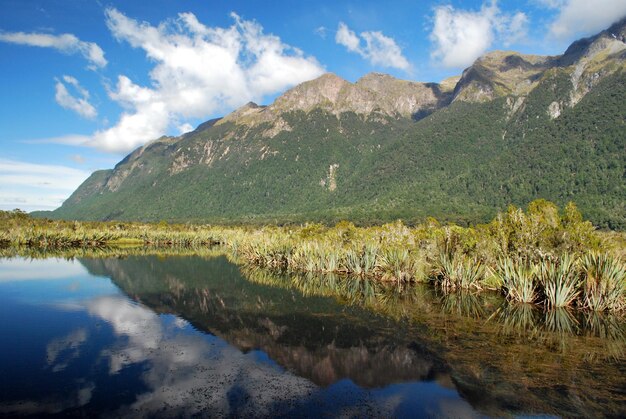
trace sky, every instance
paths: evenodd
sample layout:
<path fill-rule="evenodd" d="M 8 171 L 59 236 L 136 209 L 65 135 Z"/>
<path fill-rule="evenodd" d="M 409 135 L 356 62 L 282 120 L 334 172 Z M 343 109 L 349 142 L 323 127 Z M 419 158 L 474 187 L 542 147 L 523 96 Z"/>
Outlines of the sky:
<path fill-rule="evenodd" d="M 289 88 L 330 71 L 352 82 L 370 72 L 382 72 L 404 79 L 434 83 L 458 74 L 486 51 L 502 49 L 531 54 L 554 55 L 562 53 L 573 40 L 599 32 L 626 15 L 626 0 L 413 1 L 405 0 L 261 1 L 181 0 L 121 1 L 89 0 L 0 0 L 0 210 L 51 210 L 58 207 L 94 170 L 111 168 L 130 151 L 163 135 L 177 135 L 192 130 L 203 121 L 224 115 L 250 101 L 267 105 Z"/>

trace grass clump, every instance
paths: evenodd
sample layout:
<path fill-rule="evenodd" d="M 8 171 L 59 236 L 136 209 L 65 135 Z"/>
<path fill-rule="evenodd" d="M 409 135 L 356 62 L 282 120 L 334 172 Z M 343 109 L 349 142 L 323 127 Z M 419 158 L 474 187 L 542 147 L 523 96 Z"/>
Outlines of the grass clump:
<path fill-rule="evenodd" d="M 442 287 L 448 290 L 461 289 L 471 289 L 482 290 L 481 283 L 485 275 L 484 268 L 480 261 L 473 259 L 461 254 L 453 254 L 441 253 L 436 264 L 433 276 L 434 281 Z"/>
<path fill-rule="evenodd" d="M 538 274 L 544 295 L 544 304 L 550 309 L 566 307 L 573 305 L 580 293 L 580 285 L 579 273 L 576 268 L 574 259 L 569 254 L 565 254 L 555 260 L 543 260 L 539 265 Z"/>
<path fill-rule="evenodd" d="M 519 303 L 534 303 L 537 299 L 536 283 L 537 273 L 537 269 L 535 265 L 511 258 L 501 258 L 498 262 L 495 274 L 500 280 L 503 292 L 508 300 Z"/>
<path fill-rule="evenodd" d="M 382 251 L 379 263 L 379 267 L 382 273 L 382 278 L 388 280 L 399 282 L 408 282 L 415 276 L 415 262 L 411 257 L 408 249 L 404 248 L 391 247 Z"/>
<path fill-rule="evenodd" d="M 626 307 L 626 269 L 619 259 L 606 254 L 594 252 L 585 255 L 581 261 L 582 303 L 583 307 L 593 311 L 618 310 L 624 310 Z"/>
<path fill-rule="evenodd" d="M 372 244 L 366 244 L 360 250 L 350 249 L 346 252 L 342 265 L 345 272 L 353 275 L 362 277 L 365 276 L 374 276 L 374 271 L 377 266 L 379 251 L 379 247 Z"/>
<path fill-rule="evenodd" d="M 480 291 L 489 289 L 501 291 L 510 302 L 541 305 L 547 308 L 570 307 L 592 311 L 626 311 L 625 267 L 620 255 L 626 255 L 626 234 L 618 232 L 598 232 L 581 215 L 573 204 L 569 204 L 562 210 L 544 199 L 531 202 L 526 210 L 512 206 L 488 224 L 469 227 L 443 225 L 431 218 L 420 224 L 408 226 L 399 221 L 378 226 L 360 227 L 345 221 L 329 226 L 314 224 L 258 227 L 126 222 L 83 222 L 36 219 L 20 211 L 0 211 L 0 246 L 49 249 L 65 247 L 98 247 L 119 243 L 166 247 L 177 246 L 201 249 L 220 244 L 242 263 L 293 273 L 329 274 L 403 284 L 423 281 L 433 283 L 447 291 L 465 290 Z"/>

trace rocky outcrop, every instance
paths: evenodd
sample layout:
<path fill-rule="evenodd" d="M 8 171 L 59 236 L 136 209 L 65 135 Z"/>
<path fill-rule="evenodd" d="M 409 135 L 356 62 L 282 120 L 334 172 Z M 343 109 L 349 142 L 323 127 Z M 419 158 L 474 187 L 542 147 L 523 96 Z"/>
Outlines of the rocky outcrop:
<path fill-rule="evenodd" d="M 576 41 L 560 56 L 548 56 L 526 55 L 508 51 L 496 51 L 483 55 L 464 71 L 454 90 L 454 101 L 484 102 L 505 96 L 525 96 L 536 87 L 549 70 L 553 69 L 565 72 L 570 75 L 572 86 L 569 106 L 575 106 L 585 94 L 602 79 L 620 69 L 626 68 L 626 17 L 606 30 L 594 36 Z"/>
<path fill-rule="evenodd" d="M 401 80 L 397 79 L 385 74 L 375 73 L 371 73 L 358 80 L 355 86 L 366 89 L 375 93 L 379 108 L 386 114 L 391 115 L 397 114 L 406 117 L 412 117 L 427 112 L 431 112 L 444 106 L 448 105 L 451 98 L 450 92 L 435 83 L 424 83 Z"/>
<path fill-rule="evenodd" d="M 603 31 L 596 35 L 578 40 L 572 43 L 568 48 L 563 55 L 559 57 L 558 62 L 559 66 L 567 66 L 576 64 L 580 60 L 588 59 L 603 51 L 608 51 L 609 54 L 623 51 L 626 41 L 626 17 L 611 26 L 607 30 Z"/>
<path fill-rule="evenodd" d="M 454 90 L 454 101 L 458 100 L 470 102 L 485 102 L 498 97 L 510 95 L 517 96 L 525 95 L 536 86 L 544 72 L 554 65 L 554 57 L 531 55 L 525 55 L 508 51 L 494 51 L 481 57 L 470 67 L 464 71 Z"/>
<path fill-rule="evenodd" d="M 271 111 L 290 111 L 301 110 L 307 112 L 315 108 L 320 108 L 330 110 L 335 110 L 341 99 L 346 96 L 345 90 L 349 90 L 350 83 L 332 73 L 327 73 L 318 78 L 301 84 L 289 90 L 281 96 L 269 107 Z"/>
<path fill-rule="evenodd" d="M 268 136 L 274 137 L 277 131 L 282 131 L 286 123 L 279 118 L 282 113 L 297 111 L 309 112 L 315 109 L 320 109 L 335 115 L 352 112 L 366 117 L 373 114 L 394 117 L 418 117 L 432 112 L 448 104 L 451 98 L 451 89 L 442 89 L 437 83 L 421 83 L 397 79 L 389 75 L 377 73 L 371 73 L 361 78 L 355 83 L 351 83 L 331 73 L 327 73 L 318 78 L 301 84 L 289 90 L 265 108 L 250 102 L 222 119 L 219 123 L 232 122 L 236 124 L 254 124 L 268 122 L 275 126 L 268 131 Z"/>

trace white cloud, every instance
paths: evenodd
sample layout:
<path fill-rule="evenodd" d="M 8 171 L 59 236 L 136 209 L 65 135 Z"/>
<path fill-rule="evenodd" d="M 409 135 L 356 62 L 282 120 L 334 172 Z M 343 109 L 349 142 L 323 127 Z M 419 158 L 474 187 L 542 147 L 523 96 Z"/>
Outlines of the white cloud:
<path fill-rule="evenodd" d="M 314 31 L 315 34 L 319 36 L 323 39 L 326 39 L 327 34 L 328 30 L 325 26 L 319 26 L 321 27 L 317 27 Z"/>
<path fill-rule="evenodd" d="M 92 64 L 92 66 L 101 68 L 107 66 L 107 60 L 105 59 L 103 50 L 95 43 L 82 41 L 73 34 L 68 34 L 54 35 L 42 33 L 7 32 L 5 33 L 0 33 L 0 41 L 23 45 L 49 48 L 53 48 L 65 53 L 70 54 L 79 53 Z"/>
<path fill-rule="evenodd" d="M 542 0 L 544 6 L 558 10 L 558 14 L 554 21 L 550 24 L 550 34 L 561 39 L 568 38 L 580 34 L 588 34 L 597 32 L 607 28 L 613 23 L 626 15 L 626 0 Z"/>
<path fill-rule="evenodd" d="M 360 41 L 358 37 L 354 31 L 350 30 L 346 24 L 340 21 L 336 35 L 335 40 L 338 44 L 345 46 L 349 51 L 354 52 L 358 52 L 360 49 L 359 45 Z"/>
<path fill-rule="evenodd" d="M 567 0 L 534 0 L 534 4 L 535 3 L 541 6 L 554 9 L 554 8 L 558 8 L 562 6 L 565 2 Z"/>
<path fill-rule="evenodd" d="M 194 130 L 194 128 L 191 124 L 187 123 L 184 123 L 177 126 L 177 127 L 179 134 L 183 135 L 182 134 L 190 132 Z"/>
<path fill-rule="evenodd" d="M 65 84 L 61 81 L 57 80 L 55 87 L 56 92 L 55 97 L 56 102 L 62 107 L 73 111 L 77 113 L 81 116 L 90 119 L 97 117 L 97 112 L 94 106 L 89 101 L 90 94 L 87 90 L 83 88 L 75 78 L 70 76 L 63 76 L 64 81 L 73 87 L 80 97 L 76 97 L 69 93 Z"/>
<path fill-rule="evenodd" d="M 510 19 L 509 32 L 509 37 L 508 42 L 513 43 L 523 40 L 526 36 L 528 30 L 529 20 L 526 14 L 522 12 L 518 12 Z"/>
<path fill-rule="evenodd" d="M 87 146 L 90 140 L 90 137 L 85 135 L 71 134 L 67 135 L 40 139 L 25 140 L 21 141 L 24 143 L 31 144 L 60 144 L 76 146 Z"/>
<path fill-rule="evenodd" d="M 73 154 L 69 156 L 71 160 L 78 164 L 83 164 L 87 161 L 86 160 L 82 155 L 78 154 Z"/>
<path fill-rule="evenodd" d="M 5 159 L 0 159 L 0 210 L 10 210 L 17 208 L 27 211 L 38 210 L 51 210 L 59 207 L 62 203 L 90 174 L 89 172 L 64 166 L 35 164 Z"/>
<path fill-rule="evenodd" d="M 46 346 L 46 360 L 51 371 L 56 373 L 65 370 L 71 362 L 77 359 L 81 353 L 81 347 L 87 340 L 89 336 L 87 330 L 83 328 L 79 328 L 65 336 L 56 338 L 50 341 Z"/>
<path fill-rule="evenodd" d="M 111 98 L 123 105 L 126 109 L 113 127 L 95 132 L 86 144 L 111 152 L 125 152 L 167 133 L 168 129 L 185 126 L 185 118 L 205 118 L 219 112 L 225 112 L 252 100 L 261 101 L 264 96 L 281 92 L 294 85 L 321 75 L 325 70 L 314 58 L 305 56 L 302 51 L 285 44 L 276 36 L 263 33 L 263 29 L 257 22 L 244 20 L 232 13 L 233 25 L 227 28 L 205 26 L 191 13 L 180 13 L 178 17 L 155 26 L 129 18 L 117 10 L 111 8 L 106 10 L 106 24 L 116 38 L 144 51 L 148 59 L 156 63 L 150 73 L 151 86 L 140 86 L 124 75 L 119 75 L 116 87 L 108 93 Z"/>
<path fill-rule="evenodd" d="M 556 9 L 560 7 L 564 4 L 566 0 L 534 0 L 534 3 L 540 6 L 546 7 L 549 9 Z"/>
<path fill-rule="evenodd" d="M 410 65 L 407 59 L 403 55 L 401 49 L 392 38 L 386 36 L 380 31 L 361 32 L 360 37 L 353 31 L 344 23 L 340 22 L 338 28 L 335 38 L 336 43 L 345 46 L 350 52 L 354 52 L 366 59 L 373 65 L 402 69 L 406 71 L 410 70 Z M 361 47 L 361 39 L 365 43 Z"/>
<path fill-rule="evenodd" d="M 435 46 L 431 56 L 445 67 L 456 68 L 466 67 L 472 64 L 474 60 L 484 53 L 498 39 L 506 46 L 519 41 L 526 36 L 528 17 L 522 11 L 512 15 L 501 12 L 496 3 L 494 2 L 488 4 L 484 4 L 480 11 L 457 10 L 451 6 L 440 6 L 435 8 L 434 25 L 430 37 Z"/>
<path fill-rule="evenodd" d="M 372 64 L 383 66 L 392 67 L 404 70 L 408 70 L 410 66 L 408 60 L 403 56 L 400 48 L 393 39 L 382 34 L 383 32 L 375 31 L 373 32 L 364 32 L 360 35 L 366 41 L 365 50 Z"/>

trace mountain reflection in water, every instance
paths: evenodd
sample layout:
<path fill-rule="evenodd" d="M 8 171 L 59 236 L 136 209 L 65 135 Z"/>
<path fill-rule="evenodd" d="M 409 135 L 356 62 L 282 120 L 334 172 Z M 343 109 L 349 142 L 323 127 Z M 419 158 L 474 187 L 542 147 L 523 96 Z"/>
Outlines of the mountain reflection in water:
<path fill-rule="evenodd" d="M 22 379 L 2 380 L 0 414 L 35 414 L 60 412 L 79 415 L 184 416 L 199 414 L 222 416 L 278 416 L 295 414 L 315 416 L 467 416 L 535 413 L 571 416 L 625 416 L 624 320 L 596 314 L 581 317 L 564 310 L 544 312 L 522 305 L 508 305 L 497 296 L 486 294 L 440 294 L 428 287 L 414 287 L 403 290 L 363 280 L 350 280 L 333 276 L 277 276 L 263 270 L 241 269 L 224 258 L 133 256 L 119 258 L 83 258 L 77 263 L 44 260 L 54 273 L 64 263 L 76 278 L 65 279 L 64 290 L 35 298 L 9 280 L 4 282 L 1 270 L 17 260 L 0 261 L 0 290 L 5 300 L 16 295 L 13 305 L 47 301 L 42 309 L 46 324 L 54 317 L 67 317 L 64 327 L 55 326 L 40 350 L 45 372 L 29 373 Z M 27 381 L 43 377 L 47 390 L 32 391 Z M 2 355 L 17 354 L 8 344 L 1 344 Z M 6 377 L 19 377 L 18 371 L 3 367 Z M 2 327 L 1 333 L 16 333 L 20 326 Z"/>
<path fill-rule="evenodd" d="M 200 329 L 209 331 L 245 351 L 258 348 L 283 367 L 320 385 L 328 385 L 346 378 L 360 386 L 374 388 L 409 380 L 434 380 L 441 385 L 454 388 L 483 413 L 498 415 L 514 412 L 583 415 L 601 411 L 621 413 L 624 409 L 624 322 L 612 316 L 586 315 L 580 318 L 565 310 L 543 312 L 534 308 L 508 304 L 495 294 L 441 294 L 428 287 L 410 287 L 403 289 L 365 280 L 340 278 L 334 275 L 307 275 L 277 276 L 263 269 L 246 268 L 242 271 L 222 258 L 196 259 L 196 267 L 185 259 L 169 258 L 167 264 L 153 264 L 151 269 L 133 271 L 133 258 L 122 260 L 89 259 L 93 270 L 106 272 L 123 290 L 157 311 L 179 313 Z M 532 319 L 527 329 L 517 327 L 514 318 L 525 310 L 530 310 Z M 590 327 L 587 319 L 595 317 L 601 327 Z"/>

